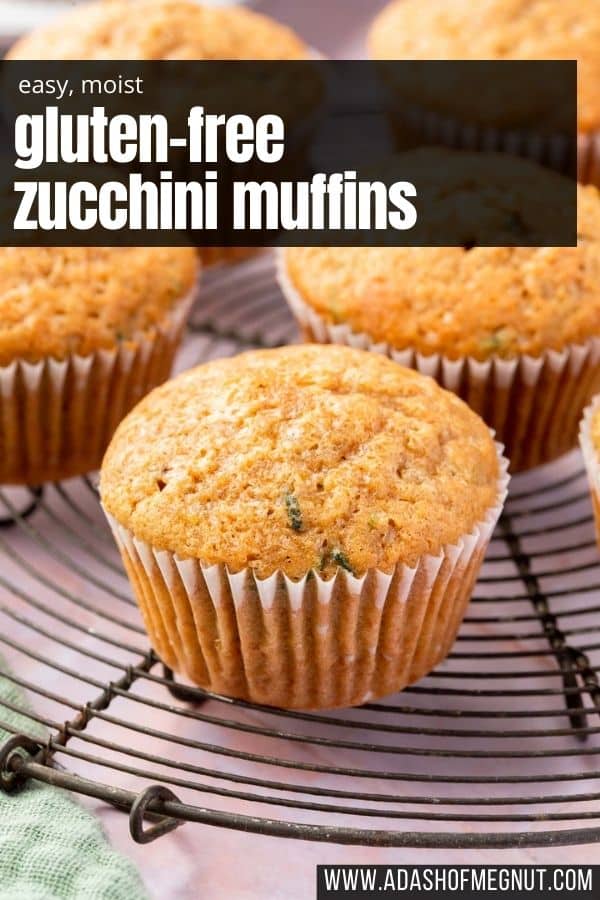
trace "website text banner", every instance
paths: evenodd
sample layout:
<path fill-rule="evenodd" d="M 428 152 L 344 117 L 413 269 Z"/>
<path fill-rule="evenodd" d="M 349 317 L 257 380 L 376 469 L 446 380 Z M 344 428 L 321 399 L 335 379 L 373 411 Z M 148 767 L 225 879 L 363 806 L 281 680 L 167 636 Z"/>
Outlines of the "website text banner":
<path fill-rule="evenodd" d="M 204 61 L 0 62 L 1 163 L 0 170 L 0 245 L 87 245 L 316 246 L 567 246 L 576 244 L 576 62 L 570 61 L 462 62 L 357 62 L 305 60 L 280 62 Z"/>
<path fill-rule="evenodd" d="M 454 895 L 462 900 L 483 900 L 493 897 L 509 900 L 546 900 L 550 897 L 572 900 L 596 900 L 600 895 L 600 866 L 513 866 L 509 865 L 455 866 L 448 865 L 418 866 L 318 865 L 317 870 L 317 900 L 389 900 L 426 898 L 430 900 L 447 900 Z"/>

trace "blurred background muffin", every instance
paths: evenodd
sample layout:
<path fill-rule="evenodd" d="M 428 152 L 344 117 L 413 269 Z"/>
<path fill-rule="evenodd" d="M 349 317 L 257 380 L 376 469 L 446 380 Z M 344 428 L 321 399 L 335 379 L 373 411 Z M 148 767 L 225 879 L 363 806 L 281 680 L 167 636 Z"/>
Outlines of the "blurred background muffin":
<path fill-rule="evenodd" d="M 287 248 L 280 256 L 280 284 L 307 340 L 348 344 L 381 352 L 436 378 L 443 386 L 456 392 L 495 429 L 498 440 L 504 443 L 514 472 L 555 459 L 576 445 L 580 414 L 600 385 L 600 194 L 594 186 L 578 186 L 578 245 L 574 247 L 481 247 L 465 238 L 464 247 L 435 247 Z M 560 214 L 560 191 L 553 210 L 552 191 L 543 191 L 538 206 L 526 204 L 529 218 L 515 212 L 510 191 L 494 191 L 491 181 L 485 192 L 457 178 L 452 190 L 439 198 L 440 216 L 452 217 L 454 211 L 474 205 L 474 219 L 485 224 L 487 216 L 495 228 L 504 220 L 513 240 L 530 239 L 543 216 Z M 512 159 L 508 171 L 522 170 L 525 180 L 535 168 L 558 183 L 569 181 L 525 161 Z M 444 175 L 453 168 L 446 163 L 440 168 Z M 474 167 L 482 158 L 479 153 L 472 158 Z M 486 207 L 478 214 L 477 203 Z"/>
<path fill-rule="evenodd" d="M 290 29 L 267 17 L 242 7 L 228 8 L 204 6 L 191 0 L 106 0 L 79 5 L 66 15 L 22 38 L 11 50 L 9 58 L 32 59 L 134 59 L 146 60 L 173 59 L 199 60 L 214 59 L 301 59 L 307 56 L 308 48 Z"/>
<path fill-rule="evenodd" d="M 483 0 L 475 4 L 468 0 L 394 0 L 375 19 L 369 35 L 369 49 L 372 57 L 381 60 L 392 59 L 425 60 L 429 59 L 500 60 L 508 59 L 533 60 L 576 59 L 578 63 L 578 137 L 579 147 L 578 176 L 580 181 L 600 184 L 600 0 L 582 3 L 577 0 Z M 494 104 L 487 101 L 485 84 L 455 86 L 453 108 L 462 109 L 468 122 L 487 124 L 484 117 L 494 109 Z M 517 119 L 506 124 L 519 127 L 524 117 L 536 126 L 547 113 L 543 108 L 544 94 L 543 80 L 538 91 L 520 91 L 517 83 L 510 104 Z M 524 97 L 530 107 L 533 102 L 542 104 L 541 108 L 520 109 Z M 436 100 L 440 95 L 440 85 L 436 84 Z"/>
<path fill-rule="evenodd" d="M 231 7 L 204 6 L 191 0 L 99 0 L 79 6 L 20 39 L 9 51 L 8 58 L 27 60 L 55 59 L 70 60 L 297 60 L 312 58 L 311 50 L 292 30 L 268 17 L 239 6 Z M 298 118 L 303 120 L 319 101 L 311 85 L 294 80 L 283 87 L 294 112 L 294 105 L 298 105 Z M 255 252 L 256 248 L 210 247 L 199 250 L 205 265 L 242 259 Z M 247 91 L 257 99 L 277 86 L 262 84 L 256 87 L 240 84 L 237 78 L 232 91 Z M 208 88 L 216 104 L 223 86 L 213 85 Z M 303 159 L 303 146 L 290 148 Z M 183 98 L 173 98 L 173 102 L 183 102 Z"/>
<path fill-rule="evenodd" d="M 117 424 L 139 399 L 169 376 L 194 291 L 198 273 L 197 253 L 192 249 L 1 248 L 0 253 L 0 484 L 36 484 L 82 474 L 97 468 Z"/>
<path fill-rule="evenodd" d="M 506 492 L 506 467 L 484 423 L 462 402 L 433 381 L 377 355 L 344 347 L 305 345 L 251 353 L 202 365 L 153 392 L 121 424 L 103 461 L 100 493 L 156 651 L 167 665 L 203 687 L 219 693 L 283 707 L 320 708 L 354 705 L 398 690 L 431 670 L 450 650 Z"/>

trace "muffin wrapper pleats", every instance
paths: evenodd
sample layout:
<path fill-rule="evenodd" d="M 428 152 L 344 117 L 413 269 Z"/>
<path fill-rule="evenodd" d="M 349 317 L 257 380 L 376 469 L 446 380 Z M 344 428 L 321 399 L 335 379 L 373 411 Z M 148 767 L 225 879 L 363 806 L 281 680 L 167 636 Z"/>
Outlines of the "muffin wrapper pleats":
<path fill-rule="evenodd" d="M 585 410 L 581 422 L 579 439 L 589 483 L 596 527 L 596 536 L 600 548 L 600 455 L 592 442 L 591 429 L 593 416 L 600 410 L 600 393 L 592 401 Z"/>
<path fill-rule="evenodd" d="M 398 149 L 403 150 L 414 148 L 416 144 L 420 146 L 442 146 L 451 149 L 473 152 L 505 153 L 525 158 L 566 174 L 574 174 L 571 143 L 563 134 L 547 135 L 529 130 L 507 129 L 474 123 L 464 123 L 455 118 L 414 106 L 403 109 L 401 113 L 392 105 L 389 110 L 388 116 Z M 577 180 L 583 184 L 592 183 L 600 188 L 600 134 L 579 132 L 577 136 Z"/>
<path fill-rule="evenodd" d="M 570 143 L 564 135 L 546 135 L 529 130 L 511 129 L 473 123 L 465 123 L 454 117 L 416 106 L 399 107 L 391 103 L 389 110 L 389 120 L 399 149 L 409 149 L 406 145 L 407 137 L 414 147 L 415 140 L 422 146 L 440 145 L 452 149 L 476 152 L 499 152 L 525 158 L 566 173 L 570 170 L 572 160 Z"/>
<path fill-rule="evenodd" d="M 448 655 L 468 604 L 489 540 L 502 508 L 508 487 L 507 462 L 497 444 L 499 463 L 497 501 L 473 530 L 435 556 L 423 555 L 413 568 L 400 564 L 389 574 L 374 568 L 359 578 L 340 568 L 329 581 L 313 569 L 297 582 L 278 572 L 261 581 L 250 567 L 234 574 L 223 565 L 206 565 L 195 559 L 181 559 L 169 551 L 158 550 L 140 540 L 106 513 L 137 598 L 153 648 L 167 666 L 202 688 L 215 693 L 278 707 L 314 709 L 357 705 L 397 691 L 427 674 Z"/>
<path fill-rule="evenodd" d="M 577 179 L 581 184 L 593 184 L 600 189 L 600 132 L 593 132 L 589 133 L 578 133 L 578 140 Z"/>
<path fill-rule="evenodd" d="M 161 326 L 110 349 L 100 350 L 87 356 L 72 355 L 64 360 L 49 358 L 33 363 L 17 359 L 5 367 L 0 367 L 0 484 L 39 484 L 83 474 L 97 468 L 119 422 L 144 395 L 169 377 L 190 306 L 195 296 L 195 290 L 177 304 Z"/>
<path fill-rule="evenodd" d="M 291 281 L 285 267 L 284 256 L 280 252 L 278 268 L 279 283 L 305 338 L 310 341 L 345 345 L 383 354 L 403 365 L 430 376 L 445 388 L 454 392 L 482 417 L 504 445 L 513 472 L 523 471 L 556 459 L 576 446 L 581 413 L 593 395 L 600 390 L 600 338 L 593 338 L 580 345 L 571 345 L 560 351 L 549 350 L 538 357 L 523 354 L 513 359 L 505 359 L 495 356 L 483 362 L 468 356 L 453 360 L 440 354 L 424 355 L 411 349 L 398 350 L 386 343 L 373 341 L 368 335 L 355 333 L 347 324 L 329 324 L 304 301 Z"/>

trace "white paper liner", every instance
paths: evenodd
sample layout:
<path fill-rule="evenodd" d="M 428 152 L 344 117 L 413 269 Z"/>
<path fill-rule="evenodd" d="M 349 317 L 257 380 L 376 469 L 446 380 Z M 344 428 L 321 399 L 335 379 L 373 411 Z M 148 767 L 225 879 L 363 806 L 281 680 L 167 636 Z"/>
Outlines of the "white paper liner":
<path fill-rule="evenodd" d="M 585 410 L 581 422 L 579 439 L 589 483 L 596 525 L 597 539 L 600 547 L 600 455 L 592 442 L 591 433 L 591 426 L 593 418 L 600 410 L 600 393 L 592 401 Z"/>
<path fill-rule="evenodd" d="M 139 604 L 152 645 L 162 660 L 172 669 L 206 690 L 267 705 L 310 709 L 352 706 L 395 692 L 425 675 L 448 655 L 470 599 L 483 557 L 504 503 L 509 479 L 501 445 L 496 444 L 499 462 L 497 501 L 475 527 L 455 544 L 445 546 L 438 555 L 423 555 L 413 568 L 400 564 L 389 574 L 374 568 L 359 578 L 340 568 L 329 581 L 314 569 L 295 582 L 280 571 L 262 580 L 249 568 L 233 574 L 223 565 L 206 565 L 196 559 L 181 559 L 169 551 L 155 549 L 137 538 L 105 511 Z"/>
<path fill-rule="evenodd" d="M 504 153 L 525 158 L 550 167 L 561 172 L 568 172 L 571 163 L 570 142 L 563 134 L 546 135 L 527 129 L 504 128 L 474 123 L 466 123 L 452 116 L 426 110 L 416 105 L 403 107 L 400 115 L 396 104 L 391 104 L 388 116 L 401 139 L 404 126 L 414 130 L 424 145 L 441 145 L 448 148 L 476 152 L 493 152 Z"/>
<path fill-rule="evenodd" d="M 578 133 L 577 179 L 581 184 L 592 184 L 600 188 L 600 132 L 591 132 L 589 133 Z"/>
<path fill-rule="evenodd" d="M 393 106 L 389 111 L 390 118 L 401 141 L 403 125 L 407 126 L 418 133 L 423 144 L 440 145 L 453 149 L 477 152 L 498 152 L 526 158 L 567 174 L 571 172 L 570 141 L 563 135 L 542 135 L 528 130 L 504 129 L 470 123 L 466 124 L 455 118 L 412 106 L 403 110 L 403 119 Z M 577 181 L 582 184 L 593 184 L 600 188 L 600 132 L 577 132 Z"/>
<path fill-rule="evenodd" d="M 349 325 L 327 323 L 301 296 L 289 277 L 285 263 L 285 251 L 279 251 L 277 269 L 279 285 L 305 337 L 314 342 L 341 344 L 382 354 L 405 366 L 432 377 L 445 388 L 454 392 L 483 418 L 504 445 L 513 472 L 526 470 L 558 458 L 576 446 L 581 412 L 594 394 L 600 390 L 600 338 L 593 337 L 581 345 L 570 345 L 561 351 L 549 350 L 537 357 L 524 354 L 510 360 L 494 356 L 483 362 L 468 356 L 453 360 L 439 354 L 425 355 L 411 349 L 399 350 L 384 342 L 376 342 L 367 335 L 354 332 Z"/>
<path fill-rule="evenodd" d="M 128 340 L 113 349 L 103 349 L 86 356 L 74 354 L 63 360 L 47 358 L 36 363 L 18 359 L 0 369 L 0 484 L 36 484 L 83 474 L 99 466 L 104 452 L 119 422 L 144 395 L 169 377 L 186 319 L 196 293 L 196 288 L 171 310 L 161 325 Z"/>

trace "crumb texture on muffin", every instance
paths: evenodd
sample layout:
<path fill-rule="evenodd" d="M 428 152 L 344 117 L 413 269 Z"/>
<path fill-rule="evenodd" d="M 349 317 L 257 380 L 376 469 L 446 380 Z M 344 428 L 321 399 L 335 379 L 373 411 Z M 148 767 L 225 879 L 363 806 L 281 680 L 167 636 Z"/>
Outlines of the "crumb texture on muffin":
<path fill-rule="evenodd" d="M 378 59 L 577 59 L 579 80 L 578 117 L 580 130 L 592 130 L 600 127 L 600 0 L 560 0 L 477 0 L 394 0 L 375 20 L 369 39 L 371 54 Z"/>
<path fill-rule="evenodd" d="M 5 366 L 18 359 L 33 363 L 48 357 L 62 360 L 74 354 L 85 356 L 135 338 L 167 321 L 170 311 L 193 290 L 198 274 L 198 259 L 194 249 L 185 248 L 1 248 L 0 253 L 0 366 Z"/>
<path fill-rule="evenodd" d="M 578 247 L 532 247 L 288 248 L 284 255 L 285 272 L 301 299 L 329 324 L 346 324 L 352 331 L 400 350 L 410 348 L 427 355 L 438 353 L 452 360 L 469 356 L 482 361 L 496 355 L 507 359 L 522 354 L 538 356 L 550 349 L 558 350 L 600 336 L 600 195 L 596 187 L 578 187 Z M 496 205 L 490 209 L 490 216 L 504 215 L 509 222 L 511 211 L 509 196 L 504 206 Z"/>
<path fill-rule="evenodd" d="M 11 50 L 10 57 L 24 59 L 135 59 L 152 60 L 165 59 L 182 60 L 205 59 L 298 59 L 307 56 L 307 47 L 290 29 L 265 16 L 241 7 L 227 8 L 204 7 L 190 0 L 110 0 L 82 5 L 48 26 L 38 29 L 18 42 Z"/>
<path fill-rule="evenodd" d="M 424 553 L 436 553 L 471 530 L 497 501 L 498 458 L 488 427 L 464 403 L 431 380 L 379 356 L 343 347 L 308 345 L 251 353 L 202 365 L 154 391 L 120 424 L 102 466 L 101 495 L 106 510 L 138 539 L 184 558 L 195 558 L 207 564 L 224 563 L 234 572 L 251 566 L 260 578 L 279 570 L 298 578 L 313 568 L 328 576 L 340 567 L 359 575 L 374 566 L 390 572 L 399 560 L 413 566 Z"/>

